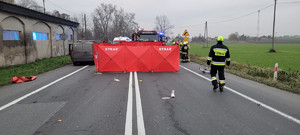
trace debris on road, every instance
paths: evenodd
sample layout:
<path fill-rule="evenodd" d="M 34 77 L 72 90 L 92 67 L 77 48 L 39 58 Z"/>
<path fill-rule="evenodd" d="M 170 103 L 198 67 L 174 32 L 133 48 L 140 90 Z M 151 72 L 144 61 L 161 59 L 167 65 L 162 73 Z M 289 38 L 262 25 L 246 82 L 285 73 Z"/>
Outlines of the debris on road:
<path fill-rule="evenodd" d="M 101 75 L 104 73 L 99 72 L 94 73 L 96 74 Z"/>
<path fill-rule="evenodd" d="M 114 78 L 114 82 L 119 82 L 120 80 L 116 78 Z"/>
<path fill-rule="evenodd" d="M 34 80 L 38 77 L 34 76 L 27 77 L 21 76 L 23 77 L 15 76 L 13 77 L 12 77 L 11 81 L 14 83 L 21 83 L 23 82 L 32 81 Z"/>
<path fill-rule="evenodd" d="M 166 100 L 170 99 L 170 97 L 163 97 L 160 99 Z"/>
<path fill-rule="evenodd" d="M 203 70 L 199 65 L 199 69 L 203 72 L 201 73 L 210 73 L 210 69 L 207 67 L 206 66 Z"/>
<path fill-rule="evenodd" d="M 63 121 L 60 119 L 56 121 L 61 122 Z"/>
<path fill-rule="evenodd" d="M 175 91 L 173 89 L 171 93 L 171 98 L 175 98 Z"/>

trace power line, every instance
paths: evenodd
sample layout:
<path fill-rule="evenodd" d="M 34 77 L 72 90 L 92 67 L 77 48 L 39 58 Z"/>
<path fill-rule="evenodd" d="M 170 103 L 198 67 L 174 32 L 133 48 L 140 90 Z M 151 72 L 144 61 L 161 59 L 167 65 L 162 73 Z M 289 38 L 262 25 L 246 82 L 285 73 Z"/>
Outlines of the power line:
<path fill-rule="evenodd" d="M 205 23 L 201 23 L 199 24 L 187 25 L 176 27 L 177 28 L 184 28 L 189 27 L 200 26 L 205 25 Z"/>
<path fill-rule="evenodd" d="M 256 14 L 257 13 L 257 9 L 256 11 L 251 12 L 247 14 L 234 18 L 229 19 L 221 21 L 213 22 L 209 23 L 212 24 L 221 23 L 233 21 L 235 20 L 249 16 L 253 14 Z M 271 4 L 263 8 L 259 9 L 260 11 L 268 8 L 273 6 L 275 4 Z"/>
<path fill-rule="evenodd" d="M 280 2 L 277 4 L 283 4 L 296 3 L 300 3 L 300 1 L 288 1 L 286 2 Z"/>
<path fill-rule="evenodd" d="M 73 14 L 77 14 L 75 13 L 61 7 L 54 3 L 48 0 L 45 1 L 47 1 L 51 4 L 63 10 Z"/>
<path fill-rule="evenodd" d="M 221 21 L 216 22 L 212 22 L 209 24 L 221 23 L 233 21 L 247 16 L 257 13 L 257 11 L 252 11 L 254 12 L 251 12 L 245 15 L 234 18 Z M 300 1 L 292 1 L 288 2 L 280 2 L 276 4 L 285 4 L 296 3 L 300 3 Z M 271 4 L 267 6 L 260 9 L 259 10 L 261 11 L 274 6 L 274 2 L 273 4 Z"/>
<path fill-rule="evenodd" d="M 253 14 L 256 14 L 258 10 L 260 10 L 261 11 L 274 6 L 274 5 L 273 1 L 272 4 L 270 4 L 267 6 L 252 12 L 249 13 L 238 17 L 233 18 L 220 21 L 210 22 L 210 24 L 212 24 L 223 23 L 232 21 L 237 20 L 241 18 L 243 18 L 249 16 Z M 188 25 L 177 27 L 176 28 L 190 27 L 197 26 L 205 25 L 205 23 L 201 23 L 201 24 Z M 296 3 L 300 3 L 300 1 L 289 1 L 287 2 L 279 2 L 276 4 L 287 4 Z"/>
<path fill-rule="evenodd" d="M 222 23 L 236 20 L 250 15 L 257 13 L 257 9 L 256 11 L 251 12 L 245 15 L 234 18 L 229 19 L 221 21 L 211 22 L 210 24 Z M 177 28 L 191 27 L 205 25 L 205 23 L 200 23 L 202 24 L 187 25 L 176 27 Z M 258 10 L 263 10 L 268 8 L 274 5 L 275 4 L 271 4 L 267 6 L 260 9 Z"/>

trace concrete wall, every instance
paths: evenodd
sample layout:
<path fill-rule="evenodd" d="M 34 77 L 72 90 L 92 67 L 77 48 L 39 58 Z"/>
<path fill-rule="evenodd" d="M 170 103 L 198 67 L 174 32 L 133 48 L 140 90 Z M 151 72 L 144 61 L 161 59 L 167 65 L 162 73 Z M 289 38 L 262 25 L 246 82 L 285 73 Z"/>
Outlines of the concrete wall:
<path fill-rule="evenodd" d="M 24 64 L 36 61 L 38 59 L 40 59 L 66 55 L 68 54 L 68 48 L 69 44 L 77 41 L 77 37 L 76 28 L 71 28 L 73 27 L 63 25 L 46 22 L 22 16 L 20 16 L 8 13 L 0 12 L 0 67 L 19 64 Z M 3 30 L 14 30 L 19 31 L 20 40 L 3 40 Z M 37 32 L 48 33 L 48 40 L 33 40 L 32 32 Z M 56 40 L 56 34 L 63 34 L 61 33 L 72 34 L 72 40 Z"/>
<path fill-rule="evenodd" d="M 7 65 L 22 64 L 26 61 L 25 58 L 25 49 L 24 30 L 24 24 L 22 21 L 15 17 L 6 17 L 6 18 L 1 20 L 0 24 L 0 30 L 2 31 L 3 29 L 8 30 L 14 30 L 19 31 L 19 34 L 20 40 L 2 40 L 2 46 L 0 43 L 0 56 L 1 58 L 0 65 Z M 1 34 L 0 40 L 3 39 L 3 31 Z"/>

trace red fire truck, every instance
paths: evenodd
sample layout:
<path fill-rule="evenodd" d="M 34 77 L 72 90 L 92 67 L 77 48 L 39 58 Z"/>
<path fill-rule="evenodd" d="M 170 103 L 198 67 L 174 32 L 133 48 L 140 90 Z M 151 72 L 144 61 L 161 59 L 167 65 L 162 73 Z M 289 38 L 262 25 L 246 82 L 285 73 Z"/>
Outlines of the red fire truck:
<path fill-rule="evenodd" d="M 133 34 L 132 35 L 132 41 L 141 41 L 156 42 L 166 42 L 167 40 L 167 39 L 164 34 L 163 32 L 159 32 L 152 30 L 139 30 Z"/>

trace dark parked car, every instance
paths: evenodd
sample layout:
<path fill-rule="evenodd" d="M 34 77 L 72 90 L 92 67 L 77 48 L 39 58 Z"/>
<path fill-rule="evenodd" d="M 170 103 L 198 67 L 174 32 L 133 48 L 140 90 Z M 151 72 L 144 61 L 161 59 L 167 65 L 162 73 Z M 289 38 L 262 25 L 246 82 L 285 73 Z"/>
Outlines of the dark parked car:
<path fill-rule="evenodd" d="M 89 40 L 79 40 L 78 42 L 73 44 L 69 44 L 69 53 L 71 57 L 71 59 L 73 63 L 73 65 L 76 65 L 82 63 L 94 63 L 93 52 L 93 41 Z"/>

